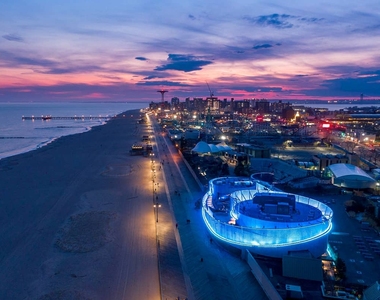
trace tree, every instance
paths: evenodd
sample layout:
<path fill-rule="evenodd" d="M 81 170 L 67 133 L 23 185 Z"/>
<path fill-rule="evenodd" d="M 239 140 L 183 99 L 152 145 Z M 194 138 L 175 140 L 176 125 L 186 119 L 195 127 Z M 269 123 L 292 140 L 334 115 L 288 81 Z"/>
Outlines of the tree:
<path fill-rule="evenodd" d="M 221 175 L 225 176 L 228 175 L 229 175 L 229 167 L 227 163 L 223 163 L 221 167 Z"/>
<path fill-rule="evenodd" d="M 375 149 L 371 150 L 369 150 L 369 154 L 368 152 L 371 161 L 375 161 L 373 162 L 376 163 L 380 156 L 380 152 Z"/>
<path fill-rule="evenodd" d="M 336 274 L 338 279 L 342 280 L 346 279 L 346 265 L 344 261 L 340 258 L 338 257 L 337 261 L 336 262 L 336 270 L 337 274 Z"/>
<path fill-rule="evenodd" d="M 356 145 L 355 143 L 350 141 L 345 141 L 347 142 L 342 143 L 342 147 L 348 151 L 348 152 L 353 153 L 354 149 L 355 149 Z"/>
<path fill-rule="evenodd" d="M 244 176 L 245 174 L 245 168 L 241 161 L 238 161 L 238 163 L 234 170 L 235 175 L 238 176 Z"/>
<path fill-rule="evenodd" d="M 367 149 L 363 147 L 359 147 L 358 149 L 358 153 L 360 157 L 367 158 L 368 152 L 368 150 Z"/>

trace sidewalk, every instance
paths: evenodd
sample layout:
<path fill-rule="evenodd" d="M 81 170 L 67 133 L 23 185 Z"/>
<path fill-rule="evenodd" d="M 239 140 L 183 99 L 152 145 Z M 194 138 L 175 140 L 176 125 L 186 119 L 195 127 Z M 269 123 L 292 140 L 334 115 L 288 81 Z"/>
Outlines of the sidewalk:
<path fill-rule="evenodd" d="M 173 299 L 173 293 L 182 292 L 185 284 L 187 292 L 186 296 L 189 300 L 202 299 L 229 299 L 233 300 L 238 299 L 266 299 L 265 295 L 247 265 L 239 256 L 240 252 L 232 249 L 228 252 L 212 238 L 205 227 L 201 214 L 201 210 L 195 208 L 195 202 L 203 196 L 199 186 L 188 169 L 175 148 L 170 141 L 160 135 L 156 135 L 159 152 L 158 159 L 164 160 L 163 169 L 167 200 L 171 210 L 171 218 L 165 211 L 165 223 L 159 223 L 160 253 L 160 265 L 163 299 Z M 178 258 L 175 252 L 175 248 L 177 248 Z M 183 294 L 178 294 L 177 297 Z"/>

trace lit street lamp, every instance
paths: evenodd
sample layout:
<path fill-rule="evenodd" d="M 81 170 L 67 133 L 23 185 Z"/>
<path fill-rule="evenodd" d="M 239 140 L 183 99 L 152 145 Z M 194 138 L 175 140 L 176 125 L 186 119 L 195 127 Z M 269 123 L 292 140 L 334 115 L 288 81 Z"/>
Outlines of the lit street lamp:
<path fill-rule="evenodd" d="M 158 224 L 158 216 L 159 210 L 157 210 L 161 207 L 161 203 L 160 205 L 157 201 L 155 205 L 154 203 L 154 207 L 156 210 L 156 221 Z"/>

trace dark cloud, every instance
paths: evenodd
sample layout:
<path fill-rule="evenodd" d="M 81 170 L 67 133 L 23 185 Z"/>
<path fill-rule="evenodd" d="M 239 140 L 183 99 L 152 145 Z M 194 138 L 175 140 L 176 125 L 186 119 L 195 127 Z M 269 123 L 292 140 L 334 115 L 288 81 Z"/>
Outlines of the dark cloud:
<path fill-rule="evenodd" d="M 256 40 L 248 39 L 243 43 L 243 46 L 239 46 L 226 45 L 223 47 L 208 48 L 206 52 L 214 54 L 212 55 L 217 57 L 217 63 L 222 61 L 226 62 L 247 61 L 257 61 L 261 59 L 271 58 L 278 57 L 283 54 L 283 50 L 282 52 L 276 51 L 278 46 L 271 41 L 265 40 Z M 284 51 L 288 51 L 285 48 Z"/>
<path fill-rule="evenodd" d="M 380 95 L 380 83 L 379 85 L 380 77 L 379 73 L 374 73 L 372 74 L 367 74 L 367 76 L 360 77 L 354 78 L 353 77 L 349 78 L 341 78 L 329 80 L 324 81 L 321 85 L 327 88 L 331 91 L 340 91 L 346 93 L 358 94 L 362 93 L 366 93 Z"/>
<path fill-rule="evenodd" d="M 270 44 L 258 44 L 260 45 L 256 45 L 252 48 L 256 50 L 259 49 L 264 49 L 274 47 Z"/>
<path fill-rule="evenodd" d="M 59 67 L 58 63 L 52 60 L 51 60 L 40 58 L 24 56 L 19 56 L 15 55 L 11 52 L 5 51 L 0 51 L 0 62 L 4 65 L 8 67 L 15 67 L 13 68 L 22 67 L 28 67 L 34 69 L 35 67 L 48 68 L 57 68 Z"/>
<path fill-rule="evenodd" d="M 57 61 L 29 56 L 17 56 L 10 52 L 6 51 L 0 51 L 0 65 L 8 67 L 16 68 L 20 67 L 25 68 L 30 68 L 34 72 L 44 74 L 58 74 L 81 73 L 87 73 L 97 71 L 102 71 L 103 69 L 96 65 L 76 65 L 70 62 L 64 61 Z"/>
<path fill-rule="evenodd" d="M 376 70 L 374 71 L 361 71 L 351 77 L 337 78 L 323 81 L 320 85 L 320 88 L 305 90 L 302 92 L 306 95 L 315 96 L 347 97 L 358 97 L 362 93 L 369 96 L 374 97 L 380 97 L 380 86 L 378 82 L 380 81 L 380 70 Z"/>
<path fill-rule="evenodd" d="M 123 78 L 119 76 L 109 75 L 97 75 L 101 78 L 105 78 L 117 81 L 119 81 L 123 80 Z"/>
<path fill-rule="evenodd" d="M 139 78 L 143 77 L 146 81 L 147 80 L 158 78 L 166 78 L 170 76 L 171 76 L 170 72 L 161 71 L 145 70 L 140 69 L 136 70 L 130 71 L 128 69 L 127 73 L 132 74 L 134 74 L 132 75 Z M 113 72 L 120 73 L 126 73 L 126 70 L 112 70 Z"/>
<path fill-rule="evenodd" d="M 141 82 L 137 83 L 137 85 L 154 86 L 182 86 L 186 87 L 191 85 L 180 83 L 181 82 L 164 81 L 143 81 L 145 82 Z"/>
<path fill-rule="evenodd" d="M 37 69 L 33 69 L 35 73 L 50 74 L 62 74 L 81 73 L 86 73 L 98 71 L 102 70 L 102 68 L 95 66 L 77 66 L 73 67 L 65 68 L 56 67 L 44 69 L 43 70 Z"/>
<path fill-rule="evenodd" d="M 380 24 L 376 22 L 376 24 L 372 24 L 368 26 L 366 26 L 359 28 L 352 29 L 351 32 L 354 33 L 367 34 L 372 36 L 375 34 L 379 34 L 380 30 Z"/>
<path fill-rule="evenodd" d="M 47 70 L 39 70 L 37 69 L 33 70 L 37 73 L 48 74 L 65 74 L 74 73 L 73 70 L 74 69 L 62 68 L 50 68 Z"/>
<path fill-rule="evenodd" d="M 363 75 L 376 76 L 380 76 L 380 70 L 376 70 L 374 71 L 358 71 L 358 75 Z"/>
<path fill-rule="evenodd" d="M 20 65 L 27 66 L 31 67 L 32 70 L 37 73 L 48 74 L 59 74 L 82 73 L 87 73 L 102 70 L 101 67 L 91 65 L 87 66 L 77 66 L 75 65 L 71 66 L 67 63 L 62 63 L 69 66 L 61 67 L 62 62 L 56 62 L 52 60 L 42 59 L 23 57 L 14 57 L 15 61 Z"/>
<path fill-rule="evenodd" d="M 144 80 L 149 80 L 157 78 L 161 78 L 159 76 L 151 75 L 149 76 L 144 77 Z"/>
<path fill-rule="evenodd" d="M 296 17 L 290 15 L 284 14 L 273 14 L 271 15 L 264 15 L 256 17 L 244 17 L 244 19 L 249 21 L 252 23 L 262 26 L 270 26 L 275 27 L 280 29 L 291 28 L 294 26 L 290 21 L 290 20 L 295 18 Z"/>
<path fill-rule="evenodd" d="M 304 18 L 298 18 L 298 20 L 303 22 L 310 23 L 314 23 L 319 22 L 324 20 L 324 18 L 308 18 L 302 17 Z"/>
<path fill-rule="evenodd" d="M 353 65 L 348 64 L 346 65 L 330 65 L 322 67 L 317 67 L 318 73 L 323 74 L 332 74 L 333 77 L 337 77 L 342 75 L 340 74 L 358 74 L 360 71 L 357 66 L 353 66 Z"/>
<path fill-rule="evenodd" d="M 157 67 L 153 70 L 159 71 L 172 70 L 176 70 L 186 72 L 190 72 L 198 70 L 202 70 L 202 67 L 213 63 L 213 62 L 209 60 L 205 60 L 200 57 L 198 57 L 191 55 L 173 54 L 169 54 L 167 59 L 169 63 Z"/>
<path fill-rule="evenodd" d="M 309 18 L 296 16 L 285 14 L 278 14 L 274 13 L 276 14 L 257 16 L 259 17 L 253 17 L 245 16 L 244 19 L 254 24 L 256 24 L 262 26 L 274 27 L 280 29 L 286 29 L 294 27 L 296 22 L 303 23 L 314 23 L 319 22 L 323 20 L 323 18 Z"/>
<path fill-rule="evenodd" d="M 188 15 L 189 19 L 193 20 L 197 19 L 192 15 L 190 14 Z"/>
<path fill-rule="evenodd" d="M 135 57 L 136 60 L 139 60 L 144 61 L 149 60 L 147 58 L 138 56 L 139 57 Z"/>
<path fill-rule="evenodd" d="M 3 35 L 2 37 L 7 40 L 9 41 L 22 42 L 24 41 L 24 39 L 16 34 L 6 34 L 8 35 Z"/>
<path fill-rule="evenodd" d="M 241 59 L 246 56 L 241 54 L 243 54 L 247 51 L 251 50 L 249 47 L 245 48 L 233 45 L 225 45 L 224 47 L 214 48 L 216 49 L 210 48 L 206 50 L 219 58 L 217 59 L 220 60 L 226 59 L 229 60 Z M 250 42 L 252 41 L 248 41 L 248 43 Z"/>
<path fill-rule="evenodd" d="M 120 83 L 103 85 L 94 85 L 82 83 L 78 83 L 76 84 L 62 84 L 46 86 L 39 86 L 35 85 L 29 86 L 0 88 L 0 93 L 3 99 L 11 99 L 12 101 L 21 100 L 26 100 L 35 99 L 39 101 L 63 100 L 84 99 L 96 99 L 100 97 L 92 95 L 100 95 L 102 99 L 126 99 L 126 91 L 128 91 L 128 95 L 137 95 L 142 88 L 137 88 L 135 84 Z M 156 96 L 155 89 L 151 91 L 152 95 Z M 145 90 L 149 90 L 148 86 Z"/>
<path fill-rule="evenodd" d="M 56 64 L 54 61 L 46 59 L 35 58 L 27 57 L 15 56 L 12 60 L 20 65 L 34 66 L 49 67 L 55 66 Z"/>

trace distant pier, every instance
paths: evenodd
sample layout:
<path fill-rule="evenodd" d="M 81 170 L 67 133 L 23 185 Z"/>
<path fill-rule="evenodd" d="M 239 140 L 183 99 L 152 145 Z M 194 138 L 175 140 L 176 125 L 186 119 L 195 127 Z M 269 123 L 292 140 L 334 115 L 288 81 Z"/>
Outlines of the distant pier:
<path fill-rule="evenodd" d="M 114 116 L 22 116 L 22 120 L 46 120 L 44 121 L 53 120 L 104 120 L 112 118 Z"/>

